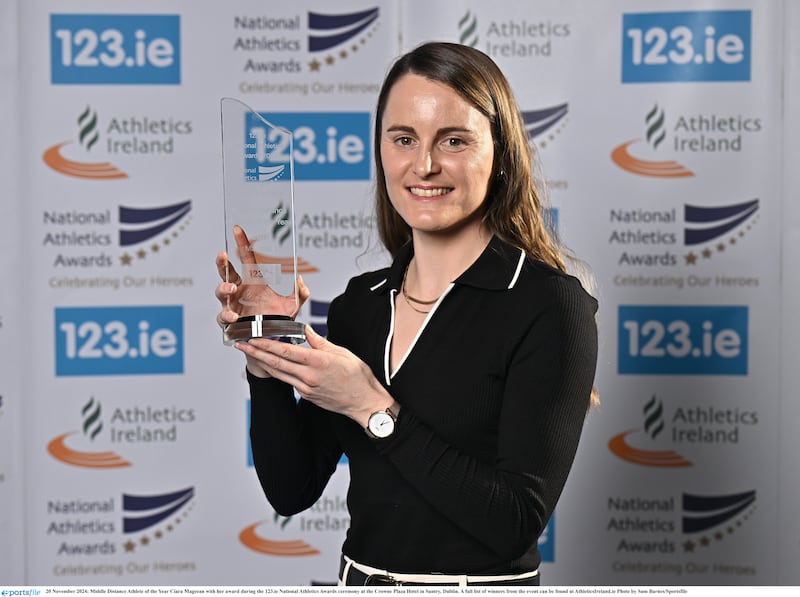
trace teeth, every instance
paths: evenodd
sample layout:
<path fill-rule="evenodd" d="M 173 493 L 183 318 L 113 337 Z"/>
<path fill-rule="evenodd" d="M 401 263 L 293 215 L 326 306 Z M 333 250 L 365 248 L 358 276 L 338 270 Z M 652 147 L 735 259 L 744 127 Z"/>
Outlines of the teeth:
<path fill-rule="evenodd" d="M 447 188 L 423 189 L 422 188 L 410 187 L 409 189 L 412 194 L 416 196 L 425 197 L 431 197 L 440 196 L 450 192 L 451 189 Z"/>

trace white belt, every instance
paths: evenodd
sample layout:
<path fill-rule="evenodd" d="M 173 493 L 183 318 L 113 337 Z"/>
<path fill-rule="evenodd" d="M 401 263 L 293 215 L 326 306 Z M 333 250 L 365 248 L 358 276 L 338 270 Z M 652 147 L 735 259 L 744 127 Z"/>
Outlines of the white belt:
<path fill-rule="evenodd" d="M 521 580 L 538 577 L 538 570 L 531 571 L 515 575 L 470 575 L 432 574 L 413 574 L 395 573 L 356 562 L 347 556 L 342 555 L 345 562 L 339 582 L 339 586 L 344 586 L 351 568 L 369 576 L 379 578 L 385 581 L 394 581 L 398 584 L 407 583 L 436 584 L 455 584 L 461 586 L 466 586 L 470 584 L 487 583 Z"/>

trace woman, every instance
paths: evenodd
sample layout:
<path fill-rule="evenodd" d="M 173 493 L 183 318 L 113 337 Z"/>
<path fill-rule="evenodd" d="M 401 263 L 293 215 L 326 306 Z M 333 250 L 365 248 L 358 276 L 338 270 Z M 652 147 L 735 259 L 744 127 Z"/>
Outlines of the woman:
<path fill-rule="evenodd" d="M 595 301 L 566 270 L 564 255 L 547 231 L 533 177 L 530 147 L 510 86 L 493 61 L 478 50 L 450 43 L 427 43 L 401 57 L 390 70 L 379 94 L 375 126 L 376 205 L 380 238 L 393 259 L 390 267 L 354 277 L 329 309 L 327 340 L 307 327 L 308 347 L 261 339 L 235 344 L 245 354 L 252 398 L 251 439 L 256 470 L 267 498 L 278 513 L 289 516 L 310 507 L 319 498 L 344 451 L 350 466 L 349 508 L 352 523 L 343 546 L 341 584 L 539 584 L 537 540 L 553 511 L 573 461 L 590 398 L 596 363 Z M 219 324 L 236 321 L 237 286 L 222 282 L 215 293 L 223 305 Z M 224 252 L 216 260 L 221 276 L 230 265 Z M 292 386 L 302 398 L 296 405 Z"/>

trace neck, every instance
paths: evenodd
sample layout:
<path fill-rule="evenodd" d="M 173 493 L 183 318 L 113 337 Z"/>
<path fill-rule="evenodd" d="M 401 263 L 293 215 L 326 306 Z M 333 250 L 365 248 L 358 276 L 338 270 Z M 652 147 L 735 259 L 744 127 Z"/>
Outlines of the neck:
<path fill-rule="evenodd" d="M 475 229 L 469 234 L 461 234 L 445 238 L 440 235 L 423 234 L 415 231 L 413 236 L 414 256 L 409 266 L 408 274 L 409 292 L 419 298 L 427 298 L 439 296 L 447 286 L 473 264 L 489 243 L 492 234 L 482 229 Z"/>

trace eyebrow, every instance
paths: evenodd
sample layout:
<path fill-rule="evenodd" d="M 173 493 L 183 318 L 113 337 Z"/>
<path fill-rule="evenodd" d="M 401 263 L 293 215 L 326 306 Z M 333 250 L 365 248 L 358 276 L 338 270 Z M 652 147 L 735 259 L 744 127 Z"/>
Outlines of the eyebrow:
<path fill-rule="evenodd" d="M 445 127 L 437 130 L 436 135 L 441 136 L 453 133 L 464 133 L 475 134 L 473 130 L 468 128 L 453 126 L 449 127 Z M 399 132 L 416 133 L 415 129 L 411 126 L 401 125 L 398 124 L 387 127 L 386 132 Z"/>

